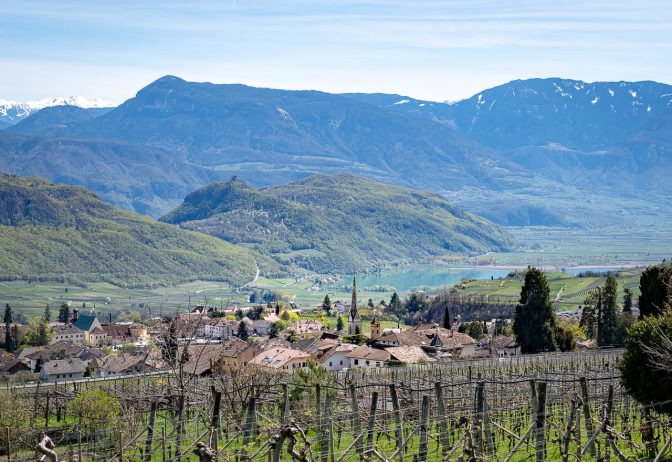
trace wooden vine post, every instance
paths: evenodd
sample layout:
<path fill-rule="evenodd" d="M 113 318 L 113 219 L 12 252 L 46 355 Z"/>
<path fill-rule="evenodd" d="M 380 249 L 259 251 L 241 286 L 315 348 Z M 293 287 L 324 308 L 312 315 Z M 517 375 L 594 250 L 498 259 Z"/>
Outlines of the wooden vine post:
<path fill-rule="evenodd" d="M 254 436 L 255 430 L 256 408 L 256 399 L 253 395 L 249 399 L 247 411 L 246 421 L 243 432 L 243 436 L 242 447 L 240 456 L 240 460 L 244 462 L 248 460 L 248 453 L 247 448 L 250 443 L 250 441 Z"/>
<path fill-rule="evenodd" d="M 442 449 L 442 453 L 444 457 L 448 450 L 449 443 L 448 442 L 447 416 L 443 399 L 441 384 L 440 382 L 435 382 L 435 396 L 437 403 L 437 407 L 439 423 L 439 441 Z"/>
<path fill-rule="evenodd" d="M 536 438 L 536 447 L 535 449 L 537 462 L 544 462 L 546 453 L 545 434 L 546 408 L 546 396 L 547 382 L 539 382 L 537 386 L 537 395 Z"/>
<path fill-rule="evenodd" d="M 350 384 L 351 405 L 352 409 L 353 429 L 353 438 L 358 439 L 356 446 L 356 450 L 360 457 L 360 460 L 363 460 L 362 447 L 362 439 L 359 437 L 362 430 L 356 391 L 354 384 Z"/>
<path fill-rule="evenodd" d="M 376 391 L 372 393 L 371 400 L 371 405 L 369 417 L 368 421 L 367 434 L 367 449 L 366 447 L 367 458 L 371 459 L 371 452 L 373 448 L 375 433 L 375 425 L 377 408 L 378 400 L 378 392 Z"/>
<path fill-rule="evenodd" d="M 590 437 L 594 433 L 594 429 L 593 425 L 591 412 L 589 398 L 588 389 L 586 377 L 580 377 L 579 380 L 582 398 L 584 418 L 586 430 L 587 435 Z M 589 451 L 591 456 L 595 457 L 595 450 L 594 446 L 591 441 L 589 444 Z"/>
<path fill-rule="evenodd" d="M 390 397 L 392 402 L 396 431 L 395 429 L 396 446 L 398 453 L 399 462 L 404 462 L 404 456 L 403 443 L 404 439 L 403 426 L 403 421 L 402 417 L 396 388 L 394 384 L 390 384 Z"/>
<path fill-rule="evenodd" d="M 426 462 L 428 453 L 428 437 L 429 415 L 429 411 L 430 403 L 428 395 L 423 395 L 422 398 L 421 419 L 420 434 L 420 446 L 419 450 L 418 459 L 421 462 Z"/>
<path fill-rule="evenodd" d="M 149 421 L 147 429 L 147 436 L 145 444 L 145 452 L 143 460 L 147 462 L 151 461 L 153 439 L 155 422 L 157 413 L 157 402 L 152 400 L 150 407 L 150 412 Z"/>

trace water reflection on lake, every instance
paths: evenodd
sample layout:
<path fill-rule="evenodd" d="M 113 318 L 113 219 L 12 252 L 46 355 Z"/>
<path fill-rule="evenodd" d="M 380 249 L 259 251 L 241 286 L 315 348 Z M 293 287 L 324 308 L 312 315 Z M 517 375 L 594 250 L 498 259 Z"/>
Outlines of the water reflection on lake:
<path fill-rule="evenodd" d="M 379 286 L 390 286 L 399 291 L 405 291 L 420 287 L 434 287 L 451 286 L 466 278 L 478 280 L 504 277 L 511 271 L 498 269 L 466 268 L 421 267 L 408 268 L 358 275 L 357 282 L 360 288 Z M 349 276 L 340 281 L 341 284 L 348 284 L 352 281 Z"/>

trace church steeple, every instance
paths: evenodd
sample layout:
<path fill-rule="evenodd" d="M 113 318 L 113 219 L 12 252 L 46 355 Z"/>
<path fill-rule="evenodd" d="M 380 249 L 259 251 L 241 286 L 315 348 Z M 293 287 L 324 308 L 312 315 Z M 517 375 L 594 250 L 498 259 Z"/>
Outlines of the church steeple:
<path fill-rule="evenodd" d="M 348 331 L 349 335 L 362 334 L 362 321 L 361 316 L 358 310 L 357 303 L 357 293 L 356 280 L 353 275 L 352 296 L 351 306 L 350 313 L 348 319 Z"/>
<path fill-rule="evenodd" d="M 353 277 L 352 290 L 351 311 L 352 312 L 356 312 L 357 310 L 357 294 L 356 279 L 354 275 Z"/>

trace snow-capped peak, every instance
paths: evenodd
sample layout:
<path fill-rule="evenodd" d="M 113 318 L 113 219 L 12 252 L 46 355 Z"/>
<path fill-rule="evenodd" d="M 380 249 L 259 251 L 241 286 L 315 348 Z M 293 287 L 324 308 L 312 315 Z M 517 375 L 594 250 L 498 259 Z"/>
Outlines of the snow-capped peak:
<path fill-rule="evenodd" d="M 81 96 L 71 96 L 69 97 L 51 97 L 22 103 L 0 99 L 0 106 L 20 106 L 32 110 L 39 110 L 48 107 L 65 105 L 69 105 L 84 108 L 96 108 L 111 107 L 115 105 L 108 101 L 98 98 L 91 100 Z"/>
<path fill-rule="evenodd" d="M 116 105 L 104 99 L 97 98 L 90 100 L 81 96 L 72 96 L 68 97 L 51 97 L 22 103 L 0 99 L 0 120 L 10 123 L 15 123 L 37 111 L 48 107 L 69 105 L 84 108 L 97 108 L 112 107 Z"/>

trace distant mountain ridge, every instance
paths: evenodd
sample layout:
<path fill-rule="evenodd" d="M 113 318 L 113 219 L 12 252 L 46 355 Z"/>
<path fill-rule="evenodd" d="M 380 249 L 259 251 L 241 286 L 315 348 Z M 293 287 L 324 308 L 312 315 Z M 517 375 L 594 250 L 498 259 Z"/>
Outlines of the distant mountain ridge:
<path fill-rule="evenodd" d="M 552 181 L 582 189 L 589 194 L 668 201 L 667 191 L 672 185 L 671 177 L 659 174 L 672 168 L 672 86 L 651 81 L 633 82 L 602 82 L 588 83 L 576 80 L 552 78 L 517 80 L 480 92 L 470 98 L 451 104 L 417 100 L 399 95 L 348 94 L 343 96 L 377 105 L 392 111 L 412 114 L 454 127 L 471 140 L 493 148 L 525 170 L 535 172 Z"/>
<path fill-rule="evenodd" d="M 109 282 L 114 284 L 141 287 L 179 283 L 196 279 L 225 281 L 235 285 L 243 285 L 255 276 L 255 261 L 247 251 L 210 236 L 190 232 L 129 212 L 117 209 L 83 188 L 55 185 L 42 179 L 0 174 L 0 261 L 0 280 L 23 280 L 68 281 L 72 283 Z"/>
<path fill-rule="evenodd" d="M 255 170 L 278 177 L 271 183 L 285 182 L 315 173 L 337 173 L 345 171 L 375 178 L 399 179 L 412 185 L 414 177 L 405 174 L 411 170 L 423 175 L 422 184 L 440 185 L 450 182 L 456 185 L 475 185 L 485 181 L 496 181 L 487 172 L 492 164 L 498 164 L 503 171 L 507 169 L 506 163 L 496 152 L 466 139 L 455 130 L 437 125 L 423 119 L 395 113 L 337 95 L 314 91 L 288 91 L 233 85 L 188 82 L 173 76 L 166 76 L 141 89 L 136 96 L 104 115 L 84 123 L 70 131 L 68 135 L 152 145 L 172 150 L 182 158 L 197 164 L 216 168 L 252 181 L 256 177 Z"/>
<path fill-rule="evenodd" d="M 370 269 L 396 262 L 469 254 L 477 254 L 510 248 L 513 242 L 510 235 L 491 222 L 460 210 L 436 193 L 406 189 L 347 174 L 317 175 L 289 184 L 256 190 L 236 178 L 225 183 L 214 183 L 190 193 L 182 205 L 160 220 L 192 230 L 197 230 L 252 249 L 275 260 L 286 270 L 298 267 L 321 272 L 337 272 L 348 273 Z"/>
<path fill-rule="evenodd" d="M 14 124 L 47 107 L 62 106 L 72 106 L 82 108 L 108 108 L 116 105 L 106 100 L 97 98 L 92 100 L 79 96 L 71 96 L 69 97 L 55 97 L 45 98 L 40 100 L 30 101 L 24 103 L 0 99 L 0 122 L 10 125 Z"/>
<path fill-rule="evenodd" d="M 567 148 L 589 150 L 625 141 L 649 125 L 656 119 L 672 112 L 672 86 L 651 81 L 629 82 L 597 82 L 589 83 L 571 79 L 549 78 L 539 79 L 515 80 L 499 86 L 484 90 L 469 98 L 453 103 L 444 103 L 418 100 L 405 96 L 390 94 L 344 94 L 344 96 L 397 111 L 416 114 L 452 125 L 468 137 L 499 150 L 506 150 L 528 145 L 542 146 L 556 144 Z"/>
<path fill-rule="evenodd" d="M 38 132 L 41 136 L 57 136 L 66 133 L 68 129 L 89 120 L 109 112 L 113 108 L 86 108 L 69 105 L 60 105 L 47 107 L 36 112 L 30 116 L 22 119 L 17 123 L 6 128 L 7 132 L 30 135 Z"/>
<path fill-rule="evenodd" d="M 95 140 L 42 137 L 18 135 L 5 130 L 0 132 L 0 171 L 16 175 L 39 176 L 60 184 L 80 185 L 93 191 L 112 204 L 147 215 L 157 217 L 179 205 L 186 194 L 200 186 L 221 178 L 216 172 L 186 163 L 176 158 L 172 152 L 149 146 Z M 20 124 L 29 123 L 28 118 Z"/>

